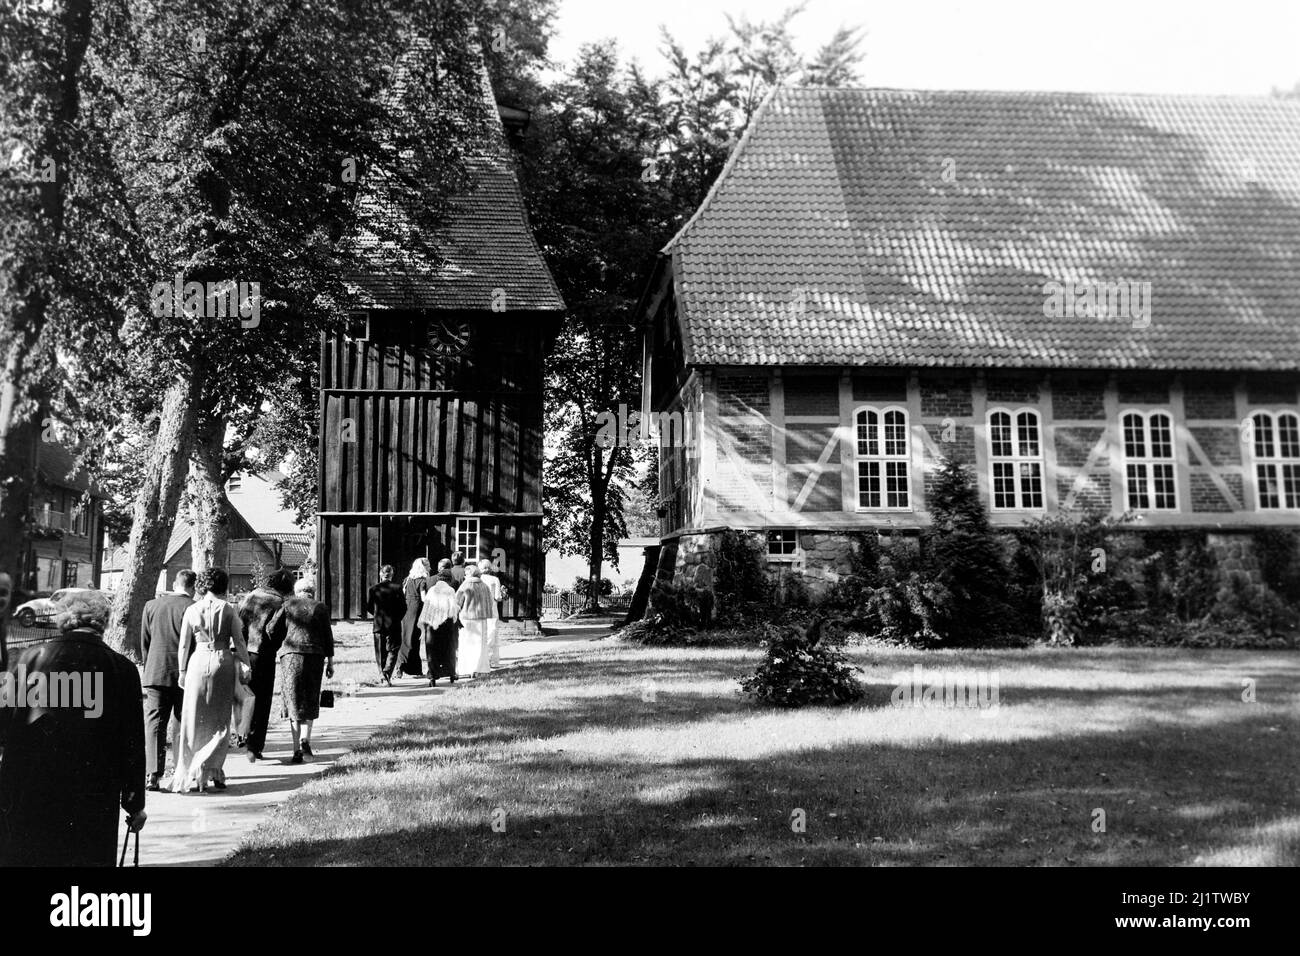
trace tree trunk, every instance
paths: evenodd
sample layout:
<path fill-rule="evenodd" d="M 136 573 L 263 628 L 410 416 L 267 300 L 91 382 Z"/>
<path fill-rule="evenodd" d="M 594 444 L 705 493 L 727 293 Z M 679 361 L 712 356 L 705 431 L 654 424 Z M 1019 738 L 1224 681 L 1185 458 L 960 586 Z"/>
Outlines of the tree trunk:
<path fill-rule="evenodd" d="M 604 489 L 599 495 L 595 493 L 599 489 L 593 488 L 592 520 L 589 543 L 589 591 L 586 608 L 597 613 L 600 609 L 600 586 L 603 561 L 604 521 L 607 508 Z"/>
<path fill-rule="evenodd" d="M 231 508 L 225 489 L 226 477 L 223 465 L 225 431 L 224 422 L 210 420 L 200 430 L 195 440 L 193 456 L 194 467 L 189 476 L 190 497 L 193 504 L 192 539 L 192 568 L 197 571 L 213 568 L 228 568 Z"/>
<path fill-rule="evenodd" d="M 37 478 L 37 449 L 44 416 L 48 407 L 48 398 L 43 382 L 30 382 L 25 378 L 23 365 L 32 360 L 35 344 L 25 334 L 20 340 L 11 344 L 0 382 L 0 571 L 10 575 L 15 589 L 26 590 L 28 582 L 24 579 L 32 498 Z"/>
<path fill-rule="evenodd" d="M 139 659 L 139 629 L 145 603 L 154 597 L 158 575 L 166 560 L 165 549 L 175 521 L 193 444 L 196 415 L 196 398 L 200 391 L 198 382 L 179 379 L 172 383 L 165 396 L 155 441 L 140 489 L 136 495 L 126 563 L 114 604 L 107 640 L 114 648 L 135 659 Z"/>
<path fill-rule="evenodd" d="M 15 268 L 0 281 L 5 300 L 15 303 L 0 328 L 4 364 L 0 372 L 0 572 L 9 574 L 15 589 L 25 589 L 28 582 L 23 579 L 31 502 L 36 480 L 36 446 L 49 408 L 49 369 L 52 350 L 41 348 L 50 298 L 43 284 L 50 273 L 61 274 L 56 261 L 64 225 L 64 202 L 71 157 L 69 138 L 79 114 L 79 74 L 93 27 L 91 0 L 67 0 L 58 11 L 54 48 L 62 53 L 56 72 L 37 74 L 49 79 L 43 88 L 21 91 L 34 94 L 33 101 L 48 104 L 37 161 L 52 160 L 55 174 L 36 183 L 36 207 L 32 210 L 34 231 L 17 244 Z M 0 613 L 0 650 L 4 645 L 7 613 Z"/>

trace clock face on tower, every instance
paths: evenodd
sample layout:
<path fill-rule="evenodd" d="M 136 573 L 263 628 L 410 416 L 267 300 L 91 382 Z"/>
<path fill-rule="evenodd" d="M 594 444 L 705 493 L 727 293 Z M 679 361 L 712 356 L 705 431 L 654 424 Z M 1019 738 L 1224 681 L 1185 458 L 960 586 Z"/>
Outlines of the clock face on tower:
<path fill-rule="evenodd" d="M 469 339 L 469 329 L 467 324 L 453 320 L 435 320 L 430 323 L 428 330 L 428 341 L 430 350 L 435 354 L 447 356 L 458 354 L 464 351 L 468 345 Z"/>

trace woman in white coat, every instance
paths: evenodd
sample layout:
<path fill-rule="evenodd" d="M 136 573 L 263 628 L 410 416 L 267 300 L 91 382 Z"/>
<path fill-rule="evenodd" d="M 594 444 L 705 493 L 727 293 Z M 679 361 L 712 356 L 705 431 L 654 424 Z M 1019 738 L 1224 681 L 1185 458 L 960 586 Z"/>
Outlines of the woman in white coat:
<path fill-rule="evenodd" d="M 496 620 L 496 605 L 490 588 L 482 581 L 478 567 L 469 564 L 466 568 L 466 578 L 457 593 L 458 610 L 462 628 L 459 641 L 457 670 L 461 673 L 484 674 L 490 672 L 488 633 L 488 623 Z"/>

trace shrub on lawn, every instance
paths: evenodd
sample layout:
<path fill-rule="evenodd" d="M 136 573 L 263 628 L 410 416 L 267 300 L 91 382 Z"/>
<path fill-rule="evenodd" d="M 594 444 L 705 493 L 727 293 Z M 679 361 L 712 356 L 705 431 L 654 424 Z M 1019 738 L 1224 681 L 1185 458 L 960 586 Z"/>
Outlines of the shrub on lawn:
<path fill-rule="evenodd" d="M 834 644 L 824 620 L 819 618 L 807 627 L 766 625 L 766 656 L 755 672 L 739 680 L 742 690 L 763 703 L 789 708 L 813 705 L 837 705 L 851 703 L 862 698 L 865 689 L 855 675 L 858 670 Z"/>

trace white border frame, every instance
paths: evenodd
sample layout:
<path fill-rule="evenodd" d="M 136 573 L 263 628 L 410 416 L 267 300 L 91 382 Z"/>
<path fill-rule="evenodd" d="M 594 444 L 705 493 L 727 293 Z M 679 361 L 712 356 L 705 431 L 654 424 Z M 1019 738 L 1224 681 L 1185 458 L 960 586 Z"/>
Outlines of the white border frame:
<path fill-rule="evenodd" d="M 911 430 L 912 419 L 908 407 L 897 402 L 883 405 L 865 403 L 853 405 L 849 425 L 849 432 L 852 454 L 852 490 L 855 513 L 911 513 L 915 511 L 915 496 L 912 484 L 914 464 L 913 457 L 913 436 Z M 859 464 L 864 461 L 873 461 L 883 464 L 889 462 L 902 462 L 907 468 L 905 488 L 908 496 L 908 505 L 891 507 L 886 504 L 888 497 L 886 468 L 881 468 L 881 505 L 877 507 L 865 507 L 860 504 L 861 496 Z M 881 454 L 877 456 L 861 456 L 858 451 L 857 418 L 862 411 L 875 411 L 880 418 L 878 425 Z M 904 453 L 900 455 L 885 455 L 885 415 L 893 410 L 903 414 Z"/>
<path fill-rule="evenodd" d="M 1175 514 L 1184 511 L 1180 481 L 1180 439 L 1178 426 L 1179 421 L 1170 407 L 1156 405 L 1145 410 L 1134 406 L 1120 407 L 1116 419 L 1117 449 L 1119 453 L 1122 494 L 1126 510 L 1139 514 Z M 1149 495 L 1152 505 L 1146 508 L 1140 508 L 1132 505 L 1129 493 L 1129 481 L 1127 468 L 1130 463 L 1147 465 L 1158 464 L 1168 464 L 1173 468 L 1174 504 L 1172 508 L 1154 507 L 1155 496 L 1153 475 L 1148 475 Z M 1152 415 L 1161 414 L 1168 417 L 1170 424 L 1169 428 L 1171 457 L 1167 459 L 1153 458 L 1149 454 L 1140 459 L 1130 459 L 1127 453 L 1124 420 L 1130 414 L 1139 416 L 1142 420 L 1144 449 L 1149 453 L 1152 446 L 1150 420 Z"/>
<path fill-rule="evenodd" d="M 988 503 L 990 513 L 1004 514 L 1017 513 L 1038 515 L 1047 513 L 1048 491 L 1050 481 L 1046 458 L 1047 443 L 1044 412 L 1039 408 L 1034 406 L 987 405 L 984 416 L 985 448 L 987 457 Z M 1037 463 L 1040 467 L 1040 474 L 1042 505 L 1036 508 L 1017 505 L 1012 507 L 996 506 L 996 484 L 993 465 L 1008 462 L 1016 465 L 1022 463 Z M 996 413 L 1007 413 L 1011 419 L 1011 437 L 1015 454 L 1010 457 L 995 456 L 993 452 L 991 418 Z M 1033 413 L 1037 420 L 1037 441 L 1039 453 L 1036 458 L 1026 457 L 1019 454 L 1018 416 L 1025 412 Z M 1023 498 L 1022 489 L 1016 476 L 1015 496 L 1018 503 Z"/>
<path fill-rule="evenodd" d="M 1255 435 L 1253 431 L 1249 445 L 1249 467 L 1243 478 L 1254 491 L 1254 512 L 1266 514 L 1300 514 L 1300 507 L 1287 507 L 1284 503 L 1276 508 L 1266 508 L 1262 506 L 1262 496 L 1259 484 L 1258 464 L 1270 464 L 1277 465 L 1290 462 L 1300 468 L 1300 458 L 1288 459 L 1277 457 L 1262 460 L 1257 457 L 1255 450 Z M 1249 408 L 1246 417 L 1251 423 L 1252 430 L 1257 427 L 1254 423 L 1255 415 L 1266 414 L 1273 420 L 1275 450 L 1280 450 L 1276 420 L 1279 415 L 1289 414 L 1295 416 L 1300 420 L 1300 410 L 1287 406 Z M 1285 494 L 1279 486 L 1279 501 L 1285 502 Z"/>

